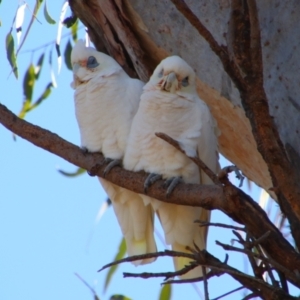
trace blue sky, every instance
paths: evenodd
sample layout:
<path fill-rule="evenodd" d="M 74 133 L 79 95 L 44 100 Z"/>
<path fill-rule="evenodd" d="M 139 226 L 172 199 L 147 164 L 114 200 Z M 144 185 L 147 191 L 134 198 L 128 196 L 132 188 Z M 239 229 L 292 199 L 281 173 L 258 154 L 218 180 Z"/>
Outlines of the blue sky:
<path fill-rule="evenodd" d="M 73 274 L 77 273 L 94 288 L 101 299 L 109 299 L 112 294 L 123 294 L 133 299 L 157 299 L 161 288 L 161 279 L 123 279 L 122 272 L 137 272 L 172 271 L 173 267 L 171 259 L 160 259 L 151 265 L 136 268 L 128 263 L 120 266 L 107 291 L 103 294 L 103 286 L 107 271 L 96 273 L 103 265 L 113 260 L 121 239 L 121 234 L 112 209 L 108 209 L 98 223 L 95 222 L 99 209 L 107 197 L 96 179 L 85 174 L 75 178 L 64 177 L 57 171 L 58 167 L 66 171 L 75 171 L 76 167 L 20 138 L 14 141 L 11 133 L 0 125 L 0 191 L 0 298 L 4 300 L 29 299 L 33 300 L 74 299 L 94 299 L 88 288 Z M 49 51 L 53 48 L 53 67 L 58 86 L 44 103 L 26 116 L 26 120 L 54 132 L 74 144 L 79 145 L 79 133 L 74 113 L 73 92 L 70 86 L 72 75 L 63 62 L 61 73 L 58 75 L 54 43 L 34 52 L 24 52 L 55 40 L 57 33 L 57 24 L 49 25 L 44 19 L 42 8 L 38 16 L 40 22 L 35 22 L 18 57 L 19 73 L 18 81 L 11 73 L 5 50 L 5 37 L 9 30 L 18 5 L 18 1 L 2 1 L 0 8 L 0 18 L 2 25 L 0 29 L 0 38 L 2 45 L 0 52 L 2 59 L 0 77 L 1 96 L 0 102 L 16 113 L 20 111 L 23 99 L 22 81 L 24 74 L 31 60 L 35 63 L 43 51 L 47 54 L 41 76 L 36 85 L 33 98 L 36 99 L 50 80 L 50 70 L 48 62 Z M 228 244 L 233 237 L 229 230 L 212 227 L 209 232 L 208 250 L 221 259 L 225 258 L 225 252 L 215 245 L 215 239 Z M 226 276 L 210 280 L 209 285 L 211 298 L 215 297 L 240 285 Z M 200 299 L 196 289 L 191 284 L 172 286 L 172 299 Z M 48 1 L 49 12 L 53 19 L 59 20 L 62 1 Z M 229 264 L 245 269 L 243 256 L 230 254 Z M 231 220 L 219 212 L 213 211 L 212 221 L 232 224 Z M 30 10 L 26 10 L 24 29 L 31 16 Z M 252 187 L 251 193 L 257 198 L 260 192 L 257 187 Z M 241 299 L 243 295 L 239 292 L 226 299 Z M 157 237 L 158 247 L 161 251 L 166 247 Z M 32 12 L 35 1 L 27 1 Z M 62 52 L 68 39 L 64 38 L 62 44 Z M 84 38 L 84 29 L 79 33 L 79 38 Z M 196 288 L 202 291 L 203 286 L 200 282 Z M 68 29 L 64 29 L 63 34 L 68 33 Z M 157 221 L 157 230 L 161 232 Z"/>

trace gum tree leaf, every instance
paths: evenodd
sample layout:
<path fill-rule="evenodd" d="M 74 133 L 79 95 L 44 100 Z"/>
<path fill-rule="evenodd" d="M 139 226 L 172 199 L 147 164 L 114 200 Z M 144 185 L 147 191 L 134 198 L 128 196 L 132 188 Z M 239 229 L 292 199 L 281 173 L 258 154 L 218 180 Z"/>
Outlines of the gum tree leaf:
<path fill-rule="evenodd" d="M 25 74 L 23 81 L 23 90 L 24 100 L 22 108 L 19 114 L 19 117 L 23 119 L 28 111 L 30 110 L 33 93 L 35 82 L 35 72 L 33 64 L 30 64 Z"/>
<path fill-rule="evenodd" d="M 110 300 L 130 300 L 132 299 L 128 297 L 123 295 L 117 294 L 113 295 L 110 297 Z"/>
<path fill-rule="evenodd" d="M 17 41 L 18 45 L 20 43 L 20 39 L 22 34 L 22 27 L 24 20 L 25 13 L 25 9 L 27 5 L 26 3 L 25 3 L 20 6 L 19 7 L 17 11 L 16 16 L 15 24 L 17 35 Z"/>
<path fill-rule="evenodd" d="M 10 30 L 6 37 L 6 48 L 7 58 L 11 66 L 15 76 L 18 80 L 18 71 L 16 57 L 14 44 L 14 40 Z"/>
<path fill-rule="evenodd" d="M 68 6 L 69 6 L 68 1 L 64 1 L 66 2 L 63 4 L 60 16 L 60 20 L 58 24 L 58 30 L 56 40 L 56 49 L 58 57 L 57 59 L 58 61 L 58 73 L 60 73 L 61 68 L 61 64 L 62 58 L 61 60 L 60 46 L 62 31 L 63 27 L 63 23 L 62 23 L 64 19 Z"/>
<path fill-rule="evenodd" d="M 28 68 L 24 77 L 23 84 L 23 92 L 25 101 L 27 101 L 30 103 L 32 100 L 33 92 L 35 81 L 35 69 L 33 65 L 34 64 L 30 64 Z"/>
<path fill-rule="evenodd" d="M 45 53 L 42 53 L 38 60 L 38 62 L 36 66 L 35 67 L 35 77 L 37 81 L 40 75 L 41 69 L 44 61 Z"/>
<path fill-rule="evenodd" d="M 64 57 L 65 63 L 68 69 L 71 70 L 72 70 L 71 57 L 72 46 L 70 40 L 69 40 L 66 46 L 64 53 Z"/>
<path fill-rule="evenodd" d="M 54 87 L 51 81 L 46 87 L 44 91 L 41 95 L 29 108 L 27 112 L 32 110 L 38 106 L 38 105 L 42 103 L 41 102 L 47 98 L 48 98 L 51 93 L 51 89 Z"/>
<path fill-rule="evenodd" d="M 77 40 L 78 24 L 79 24 L 78 19 L 76 21 L 71 27 L 72 38 L 75 43 Z"/>
<path fill-rule="evenodd" d="M 75 177 L 82 174 L 86 172 L 86 170 L 82 168 L 78 168 L 75 172 L 67 172 L 63 170 L 59 169 L 58 170 L 59 173 L 67 177 Z"/>
<path fill-rule="evenodd" d="M 44 11 L 44 16 L 46 20 L 49 24 L 56 24 L 56 21 L 49 15 L 47 7 L 47 3 L 45 0 Z"/>
<path fill-rule="evenodd" d="M 71 16 L 66 18 L 65 18 L 62 23 L 68 28 L 72 27 L 76 22 L 78 18 L 74 15 Z"/>
<path fill-rule="evenodd" d="M 162 288 L 159 296 L 159 300 L 170 300 L 171 298 L 172 291 L 171 288 L 171 284 L 165 284 Z"/>
<path fill-rule="evenodd" d="M 114 261 L 122 259 L 125 256 L 126 252 L 126 246 L 125 239 L 123 238 L 120 243 L 118 252 L 115 257 L 114 260 Z M 106 290 L 111 280 L 113 275 L 116 271 L 118 267 L 118 265 L 113 265 L 109 270 L 106 277 L 104 287 L 104 291 Z M 111 297 L 110 299 L 112 299 Z"/>

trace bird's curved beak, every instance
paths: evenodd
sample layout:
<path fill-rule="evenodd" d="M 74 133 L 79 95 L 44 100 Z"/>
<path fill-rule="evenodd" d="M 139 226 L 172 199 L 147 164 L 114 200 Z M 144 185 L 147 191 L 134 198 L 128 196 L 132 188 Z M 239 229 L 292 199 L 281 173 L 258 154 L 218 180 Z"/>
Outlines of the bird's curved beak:
<path fill-rule="evenodd" d="M 79 68 L 80 68 L 80 64 L 76 63 L 74 63 L 72 67 L 74 75 L 75 74 L 76 74 Z"/>
<path fill-rule="evenodd" d="M 165 76 L 164 76 L 162 85 L 161 86 L 161 90 L 164 90 L 170 92 L 175 92 L 177 90 L 178 86 L 178 82 L 177 77 L 175 72 L 172 72 Z"/>

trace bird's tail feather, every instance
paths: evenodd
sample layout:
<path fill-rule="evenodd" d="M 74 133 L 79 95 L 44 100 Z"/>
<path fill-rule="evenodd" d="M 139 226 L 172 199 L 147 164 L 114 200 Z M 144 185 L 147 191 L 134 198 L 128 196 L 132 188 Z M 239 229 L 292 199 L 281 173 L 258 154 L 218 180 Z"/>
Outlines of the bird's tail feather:
<path fill-rule="evenodd" d="M 126 242 L 128 256 L 145 254 L 155 252 L 157 251 L 156 244 L 154 238 L 154 213 L 151 205 L 145 205 L 140 195 L 128 190 L 115 185 L 99 177 L 100 182 L 110 198 L 118 221 Z M 147 264 L 153 262 L 155 258 L 144 259 L 131 262 L 135 265 Z"/>

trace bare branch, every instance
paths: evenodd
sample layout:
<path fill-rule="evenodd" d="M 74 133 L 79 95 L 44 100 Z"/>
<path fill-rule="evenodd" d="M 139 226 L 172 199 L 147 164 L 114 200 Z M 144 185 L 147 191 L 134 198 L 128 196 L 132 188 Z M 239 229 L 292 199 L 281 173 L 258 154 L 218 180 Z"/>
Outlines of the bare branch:
<path fill-rule="evenodd" d="M 206 268 L 202 266 L 203 279 L 204 289 L 205 300 L 209 300 L 208 284 L 208 281 L 206 272 Z"/>
<path fill-rule="evenodd" d="M 237 230 L 241 231 L 245 231 L 246 229 L 244 227 L 240 227 L 231 225 L 224 224 L 222 223 L 218 223 L 206 222 L 199 220 L 195 220 L 194 222 L 199 224 L 200 227 L 207 226 L 211 226 L 220 227 L 224 228 Z"/>
<path fill-rule="evenodd" d="M 178 142 L 173 139 L 169 136 L 163 133 L 159 132 L 154 134 L 156 135 L 156 136 L 162 139 L 173 146 L 173 147 L 177 149 L 181 152 L 183 153 L 191 160 L 201 169 L 202 169 L 216 185 L 222 185 L 220 181 L 214 172 L 209 169 L 206 165 L 200 158 L 196 157 L 192 157 L 188 156 L 185 152 L 180 146 Z"/>
<path fill-rule="evenodd" d="M 245 287 L 243 286 L 241 286 L 233 290 L 221 295 L 216 298 L 210 300 L 218 300 L 231 294 L 238 291 L 244 289 Z"/>
<path fill-rule="evenodd" d="M 290 278 L 298 285 L 300 284 L 300 278 L 297 277 L 297 275 L 291 272 L 287 269 L 282 266 L 272 259 L 268 258 L 265 257 L 258 254 L 247 249 L 243 249 L 239 248 L 226 244 L 216 241 L 216 244 L 222 247 L 226 250 L 238 252 L 243 253 L 250 256 L 251 254 L 254 258 L 255 257 L 262 260 L 263 262 L 268 263 L 272 265 L 277 269 L 285 274 Z"/>

